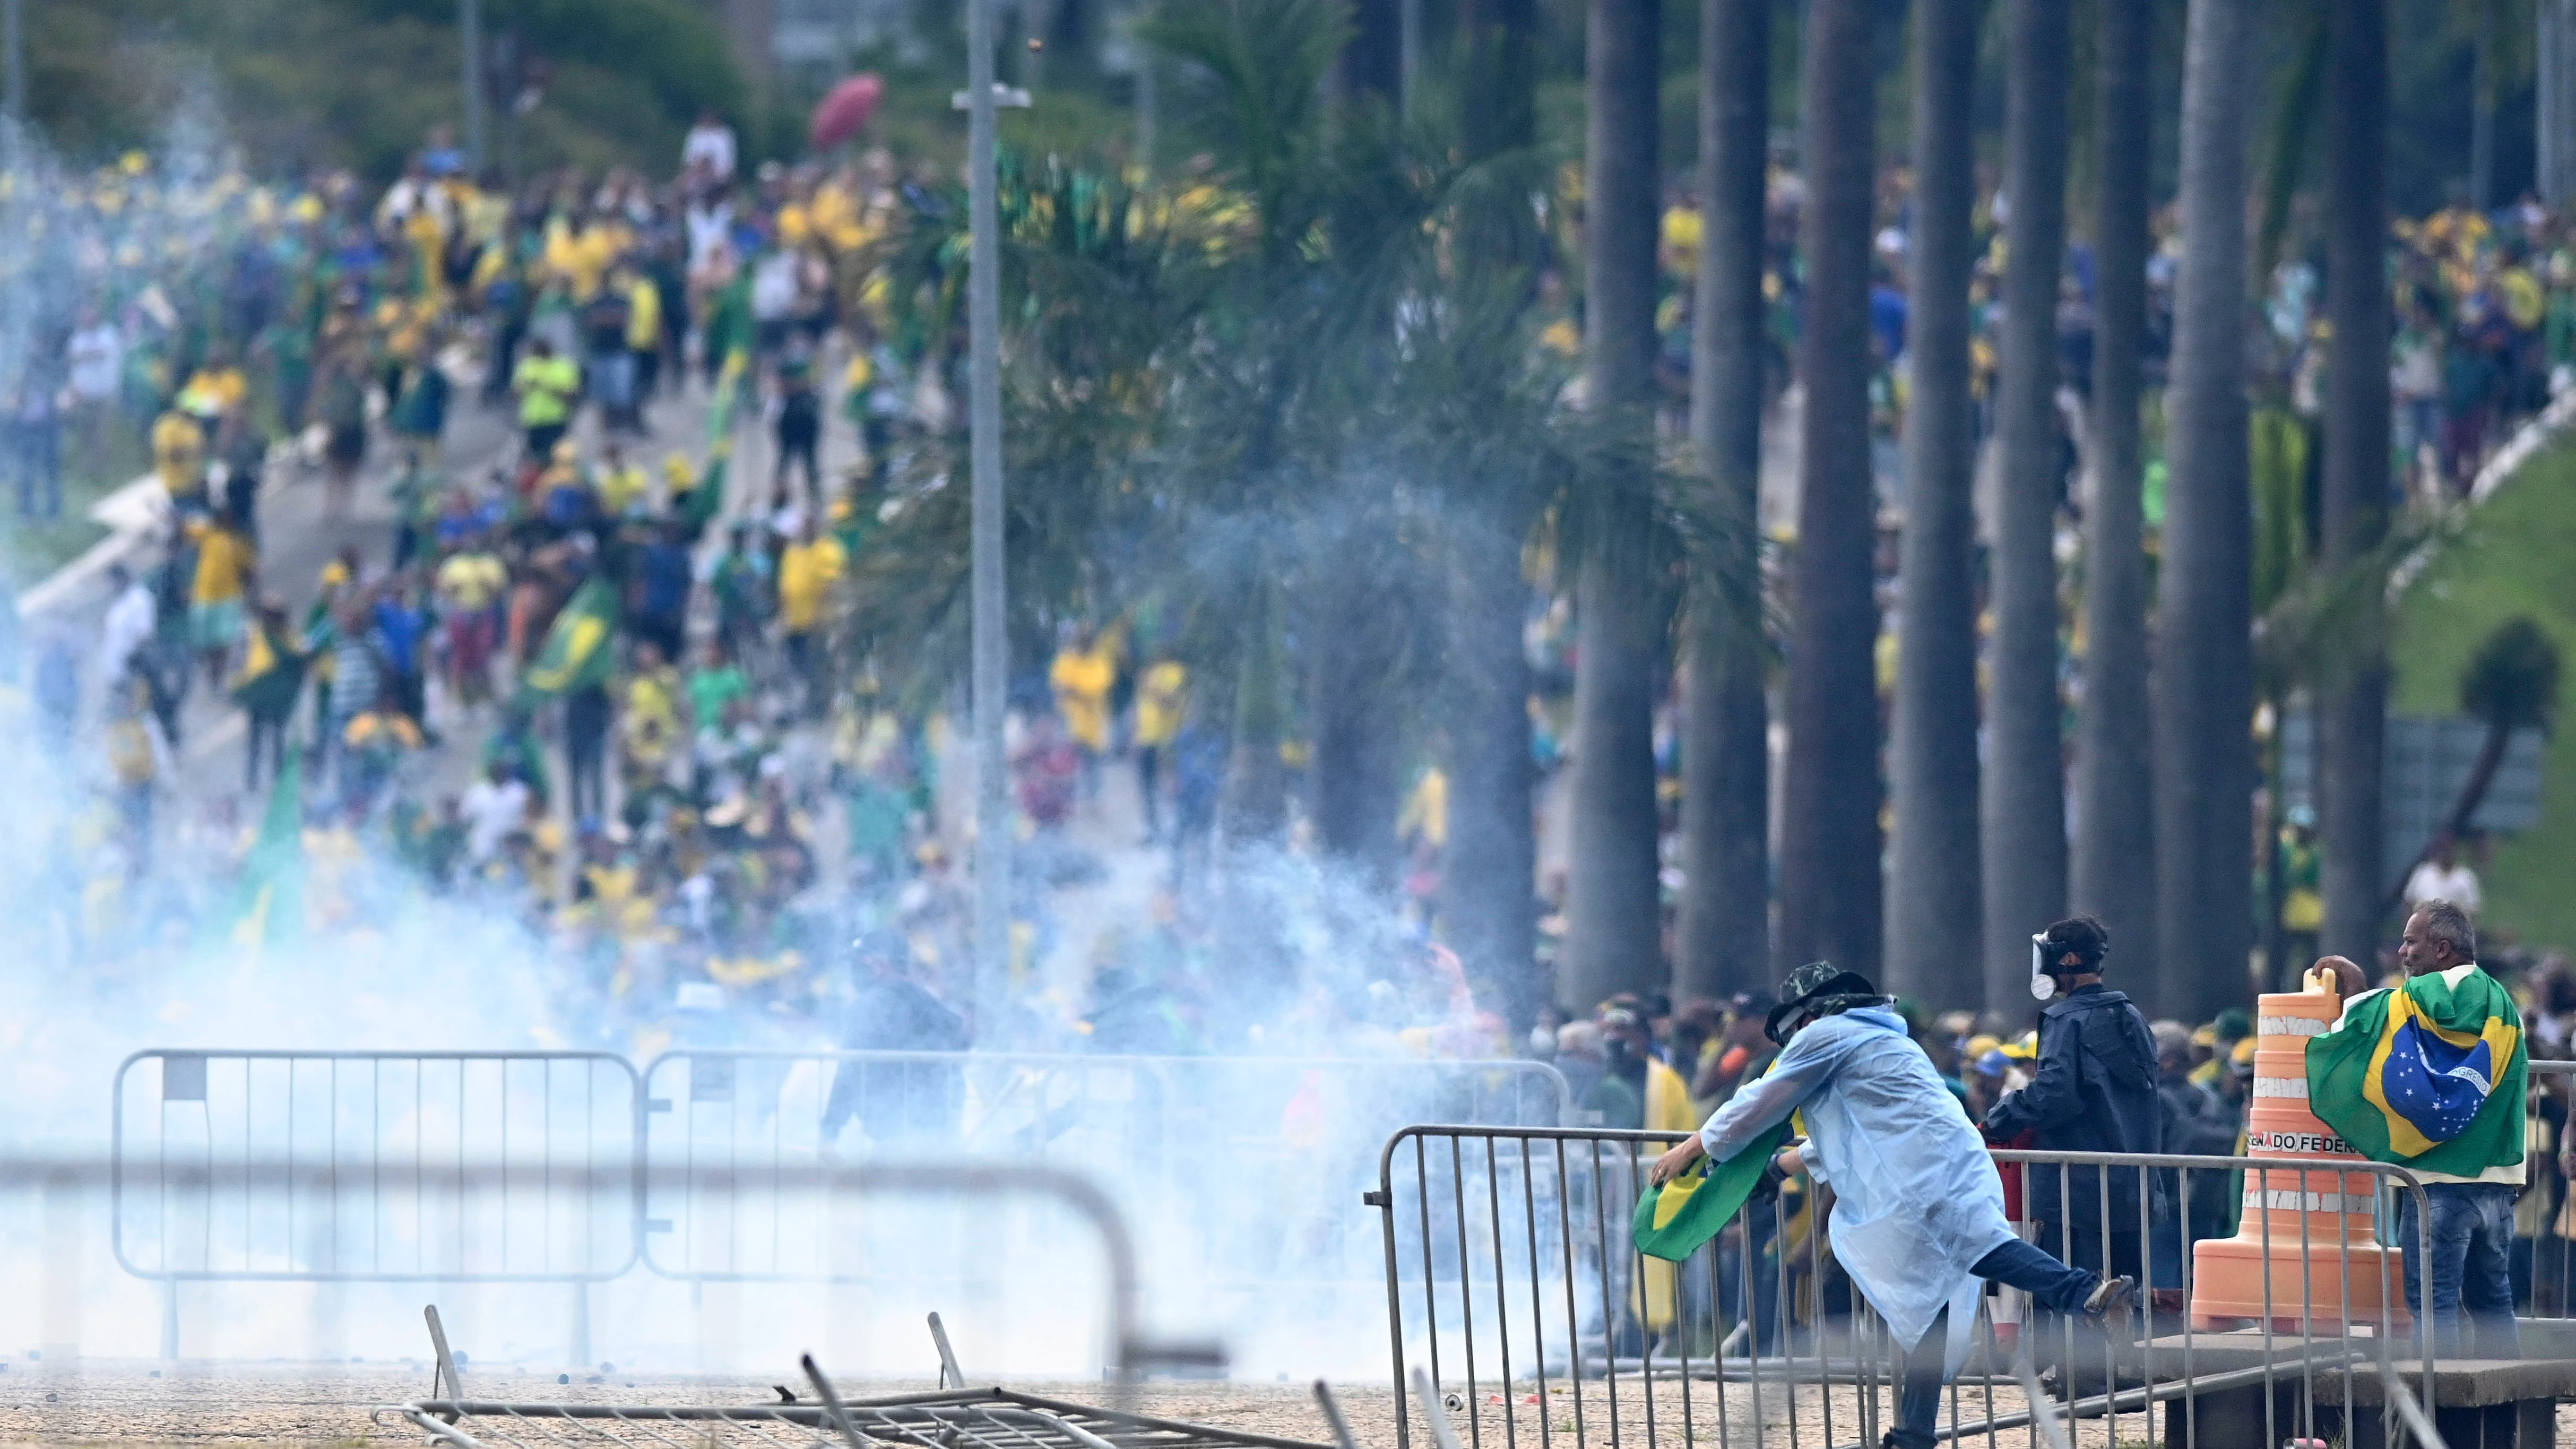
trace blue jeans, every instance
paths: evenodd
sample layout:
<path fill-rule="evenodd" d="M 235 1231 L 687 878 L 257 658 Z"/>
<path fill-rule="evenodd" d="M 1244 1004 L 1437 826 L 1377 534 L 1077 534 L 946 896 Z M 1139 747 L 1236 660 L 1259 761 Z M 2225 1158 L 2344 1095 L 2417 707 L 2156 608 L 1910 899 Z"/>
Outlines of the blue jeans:
<path fill-rule="evenodd" d="M 2397 1229 L 2403 1253 L 2403 1281 L 2408 1308 L 2427 1317 L 2435 1354 L 2445 1357 L 2461 1356 L 2468 1343 L 2463 1337 L 2463 1312 L 2468 1316 L 2478 1357 L 2519 1357 L 2519 1342 L 2513 1312 L 2510 1258 L 2514 1237 L 2514 1206 L 2520 1187 L 2495 1183 L 2428 1183 L 2423 1188 L 2430 1220 L 2424 1235 L 2430 1259 L 2430 1308 L 2420 1290 L 2424 1268 L 2418 1264 L 2416 1214 L 2413 1194 L 2399 1191 Z"/>
<path fill-rule="evenodd" d="M 2026 1291 L 2040 1309 L 2077 1314 L 2101 1281 L 2093 1272 L 2064 1264 L 2040 1248 L 2016 1239 L 1989 1252 L 1971 1267 L 1977 1276 Z M 1942 1395 L 1947 1324 L 1946 1309 L 1932 1324 L 1906 1360 L 1900 1396 L 1899 1425 L 1885 1437 L 1899 1449 L 1931 1449 Z"/>

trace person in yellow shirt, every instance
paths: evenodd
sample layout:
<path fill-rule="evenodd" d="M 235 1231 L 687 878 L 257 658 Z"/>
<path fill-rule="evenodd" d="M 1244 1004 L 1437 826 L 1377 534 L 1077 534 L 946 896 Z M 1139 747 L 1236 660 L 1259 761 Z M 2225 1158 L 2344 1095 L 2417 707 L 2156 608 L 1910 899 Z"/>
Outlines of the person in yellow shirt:
<path fill-rule="evenodd" d="M 636 644 L 634 672 L 628 680 L 619 723 L 625 793 L 628 800 L 640 800 L 652 789 L 668 784 L 667 772 L 681 732 L 679 705 L 681 682 L 678 670 L 669 664 L 658 644 L 646 639 Z"/>
<path fill-rule="evenodd" d="M 208 439 L 206 431 L 196 418 L 176 407 L 160 415 L 149 433 L 154 472 L 172 498 L 177 499 L 201 487 Z"/>
<path fill-rule="evenodd" d="M 1144 670 L 1137 687 L 1135 742 L 1137 749 L 1137 775 L 1148 845 L 1161 840 L 1160 795 L 1163 765 L 1187 712 L 1187 671 L 1184 665 L 1163 652 Z"/>
<path fill-rule="evenodd" d="M 191 632 L 205 666 L 210 687 L 221 688 L 228 670 L 231 649 L 243 636 L 246 618 L 244 598 L 257 563 L 253 544 L 218 517 L 205 517 L 189 523 L 187 533 L 197 552 L 191 586 Z"/>
<path fill-rule="evenodd" d="M 444 619 L 447 640 L 446 663 L 450 690 L 471 709 L 489 696 L 489 667 L 501 633 L 498 601 L 509 583 L 507 567 L 480 534 L 439 565 L 434 580 Z"/>
<path fill-rule="evenodd" d="M 664 321 L 661 291 L 650 274 L 639 267 L 628 276 L 628 313 L 627 346 L 633 361 L 634 386 L 633 397 L 640 428 L 643 405 L 654 393 L 661 359 Z"/>
<path fill-rule="evenodd" d="M 628 461 L 620 444 L 612 440 L 605 445 L 601 463 L 595 476 L 594 487 L 601 513 L 610 520 L 622 520 L 643 510 L 648 500 L 649 477 L 643 466 Z"/>
<path fill-rule="evenodd" d="M 550 340 L 540 337 L 531 341 L 529 355 L 517 364 L 511 384 L 519 399 L 519 421 L 524 433 L 524 458 L 535 460 L 547 459 L 566 432 L 581 385 L 579 366 L 570 359 L 557 356 Z"/>
<path fill-rule="evenodd" d="M 1050 669 L 1050 679 L 1059 715 L 1080 756 L 1082 789 L 1086 798 L 1095 793 L 1099 760 L 1110 748 L 1108 697 L 1116 679 L 1116 666 L 1110 650 L 1088 629 L 1078 632 L 1073 643 L 1058 653 Z"/>
<path fill-rule="evenodd" d="M 780 620 L 786 657 L 795 677 L 804 683 L 809 713 L 830 696 L 821 674 L 823 662 L 820 641 L 828 592 L 846 568 L 846 554 L 837 539 L 821 531 L 818 521 L 808 516 L 797 538 L 781 552 L 777 581 Z"/>

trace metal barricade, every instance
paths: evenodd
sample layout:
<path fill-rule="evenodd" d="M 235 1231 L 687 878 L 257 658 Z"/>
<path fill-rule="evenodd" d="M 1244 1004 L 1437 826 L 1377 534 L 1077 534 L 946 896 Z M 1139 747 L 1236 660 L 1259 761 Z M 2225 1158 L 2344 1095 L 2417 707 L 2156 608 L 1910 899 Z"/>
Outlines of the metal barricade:
<path fill-rule="evenodd" d="M 637 1074 L 620 1056 L 581 1052 L 310 1052 L 149 1050 L 129 1056 L 115 1074 L 110 1171 L 112 1246 L 127 1273 L 157 1281 L 596 1282 L 620 1277 L 636 1260 Z"/>
<path fill-rule="evenodd" d="M 2532 1090 L 2537 1094 L 2530 1122 L 2529 1180 L 2517 1206 L 2517 1257 L 2514 1267 L 2519 1308 L 2530 1318 L 2546 1321 L 2541 1331 L 2553 1334 L 2565 1351 L 2576 1352 L 2576 1188 L 2565 1168 L 2570 1147 L 2576 1145 L 2576 1061 L 2532 1059 L 2529 1063 Z"/>
<path fill-rule="evenodd" d="M 1152 1266 L 1197 1282 L 1369 1281 L 1374 1247 L 1354 1235 L 1343 1203 L 1364 1182 L 1370 1150 L 1401 1124 L 1431 1113 L 1498 1125 L 1554 1125 L 1566 1107 L 1565 1079 L 1546 1063 L 909 1052 L 684 1051 L 660 1055 L 643 1072 L 643 1261 L 660 1276 L 693 1281 L 848 1281 L 900 1271 L 900 1263 L 854 1251 L 848 1229 L 819 1182 L 838 1165 L 899 1157 L 963 1154 L 1069 1166 L 1096 1173 L 1158 1246 Z"/>
<path fill-rule="evenodd" d="M 2432 1405 L 2434 1343 L 2402 1306 L 2390 1202 L 2407 1201 L 2415 1254 L 2427 1239 L 2424 1189 L 2404 1169 L 2350 1159 L 2291 1164 L 2280 1159 L 1995 1151 L 2000 1170 L 2058 1174 L 2060 1197 L 2090 1220 L 2022 1230 L 2063 1261 L 2139 1279 L 2131 1308 L 2100 1331 L 1985 1288 L 1965 1366 L 1942 1384 L 1937 1321 L 1919 1358 L 1904 1351 L 1834 1256 L 1829 1190 L 1794 1176 L 1778 1200 L 1750 1202 L 1688 1262 L 1667 1265 L 1634 1252 L 1629 1221 L 1653 1160 L 1683 1133 L 1413 1126 L 1386 1141 L 1368 1203 L 1379 1210 L 1400 1449 L 1425 1430 L 1407 1388 L 1408 1363 L 1424 1369 L 1468 1446 L 1681 1449 L 1711 1433 L 1726 1446 L 1873 1446 L 1900 1422 L 1908 1381 L 1932 1406 L 1935 1439 L 2046 1442 L 2056 1416 L 2106 1422 L 2109 1444 L 2160 1442 L 2168 1449 L 2276 1449 L 2286 1440 L 2396 1443 L 2412 1426 L 2384 1385 L 2395 1374 Z M 2193 1312 L 2194 1242 L 2226 1236 L 2235 1223 L 2193 1218 L 2213 1187 L 2264 1253 L 2259 1319 L 2198 1322 Z M 2367 1243 L 2274 1234 L 2276 1215 L 2354 1204 Z M 2345 1182 L 2366 1176 L 2378 1190 L 2350 1199 Z"/>

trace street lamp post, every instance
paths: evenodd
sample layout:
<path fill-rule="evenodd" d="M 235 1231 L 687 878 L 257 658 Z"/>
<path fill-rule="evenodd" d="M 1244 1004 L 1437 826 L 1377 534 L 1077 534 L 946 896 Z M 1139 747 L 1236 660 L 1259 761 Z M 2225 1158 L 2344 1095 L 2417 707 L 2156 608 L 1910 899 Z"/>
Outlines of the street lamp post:
<path fill-rule="evenodd" d="M 5 7 L 0 9 L 0 48 L 5 48 L 5 113 L 9 119 L 23 124 L 28 114 L 27 81 L 23 16 L 23 0 L 5 0 Z"/>
<path fill-rule="evenodd" d="M 464 151 L 469 168 L 480 169 L 485 159 L 485 135 L 484 56 L 481 35 L 481 0 L 460 0 L 459 25 L 463 122 L 462 135 Z"/>
<path fill-rule="evenodd" d="M 968 0 L 970 268 L 971 662 L 971 700 L 975 759 L 974 998 L 977 1034 L 989 1043 L 1000 1023 L 1007 983 L 1010 942 L 1010 826 L 1004 741 L 1007 681 L 1001 409 L 998 367 L 999 257 L 995 159 L 994 31 L 991 0 Z"/>

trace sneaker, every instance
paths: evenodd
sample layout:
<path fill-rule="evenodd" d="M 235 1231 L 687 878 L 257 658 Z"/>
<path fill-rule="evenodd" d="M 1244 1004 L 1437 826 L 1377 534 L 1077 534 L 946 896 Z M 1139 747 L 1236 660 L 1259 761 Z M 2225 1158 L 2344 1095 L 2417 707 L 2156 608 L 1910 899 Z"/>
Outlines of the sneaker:
<path fill-rule="evenodd" d="M 2136 1285 L 2134 1277 L 2123 1275 L 2102 1280 L 2084 1302 L 2082 1311 L 2087 1317 L 2097 1319 L 2107 1318 L 2123 1309 L 2133 1294 Z"/>

